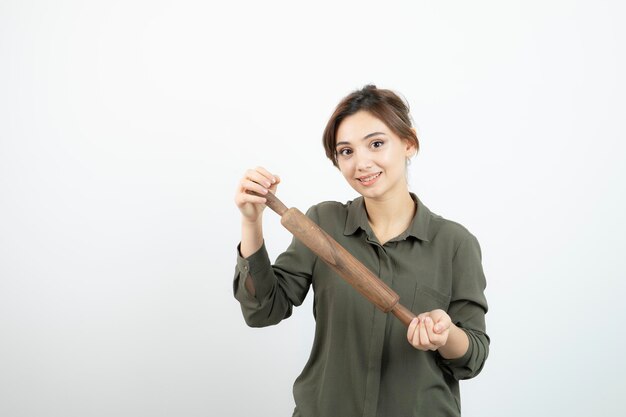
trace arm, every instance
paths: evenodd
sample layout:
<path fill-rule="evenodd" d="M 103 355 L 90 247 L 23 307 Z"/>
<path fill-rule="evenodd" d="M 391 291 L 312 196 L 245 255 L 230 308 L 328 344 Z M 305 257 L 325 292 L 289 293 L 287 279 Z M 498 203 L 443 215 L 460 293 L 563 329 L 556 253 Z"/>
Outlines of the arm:
<path fill-rule="evenodd" d="M 259 250 L 263 245 L 263 239 L 262 222 L 251 222 L 245 219 L 242 219 L 242 233 L 239 253 L 242 257 L 247 258 Z M 253 297 L 255 294 L 254 281 L 248 273 L 244 283 L 246 289 Z"/>
<path fill-rule="evenodd" d="M 459 327 L 452 323 L 450 316 L 443 310 L 438 309 L 432 311 L 420 314 L 411 322 L 407 331 L 407 336 L 408 340 L 416 349 L 438 351 L 441 356 L 445 359 L 455 359 L 463 357 L 469 349 L 469 340 L 467 334 Z"/>
<path fill-rule="evenodd" d="M 247 170 L 239 183 L 235 197 L 235 202 L 242 215 L 242 220 L 241 243 L 239 252 L 242 257 L 246 258 L 258 251 L 263 245 L 262 215 L 265 207 L 265 198 L 248 194 L 248 190 L 254 191 L 262 195 L 267 194 L 269 191 L 276 192 L 277 186 L 280 182 L 280 178 L 272 174 L 261 166 L 254 169 Z M 246 277 L 244 280 L 245 286 L 250 293 L 254 296 L 255 292 L 253 280 Z"/>
<path fill-rule="evenodd" d="M 465 353 L 459 358 L 448 350 L 439 351 L 440 359 L 440 366 L 457 380 L 472 378 L 480 373 L 488 356 L 490 339 L 486 333 L 485 317 L 488 307 L 484 293 L 486 282 L 482 267 L 480 246 L 474 235 L 468 234 L 460 243 L 452 262 L 453 280 L 452 297 L 448 312 L 454 326 L 459 330 L 465 333 L 468 343 Z"/>
<path fill-rule="evenodd" d="M 469 340 L 466 334 L 462 329 L 455 325 L 451 324 L 447 341 L 445 345 L 441 346 L 438 350 L 439 354 L 445 359 L 454 359 L 462 357 L 467 351 L 469 347 Z"/>
<path fill-rule="evenodd" d="M 315 258 L 311 252 L 294 239 L 288 249 L 278 257 L 274 266 L 272 266 L 264 244 L 262 226 L 262 213 L 265 207 L 265 198 L 248 194 L 248 190 L 264 195 L 269 191 L 275 192 L 280 179 L 261 167 L 254 170 L 248 170 L 240 183 L 235 197 L 235 201 L 242 214 L 242 228 L 241 243 L 238 249 L 237 264 L 234 281 L 234 296 L 240 302 L 243 314 L 247 324 L 254 327 L 259 327 L 275 324 L 291 315 L 293 305 L 301 305 L 310 286 L 313 262 Z"/>
<path fill-rule="evenodd" d="M 484 296 L 485 280 L 481 264 L 480 246 L 474 236 L 468 235 L 458 246 L 452 261 L 453 282 L 451 302 L 447 312 L 439 309 L 420 314 L 411 323 L 407 332 L 409 343 L 419 350 L 438 351 L 438 363 L 445 371 L 456 379 L 467 379 L 479 374 L 487 357 L 489 348 L 489 339 L 485 332 L 484 316 L 487 310 L 487 304 Z"/>
<path fill-rule="evenodd" d="M 260 249 L 245 259 L 238 253 L 234 282 L 234 296 L 240 303 L 243 315 L 247 324 L 252 327 L 261 327 L 276 324 L 291 315 L 293 305 L 298 306 L 302 304 L 311 285 L 313 270 L 317 257 L 311 251 L 294 237 L 287 250 L 278 256 L 273 266 L 263 243 Z M 317 222 L 315 207 L 308 211 L 307 215 Z M 253 293 L 249 286 L 253 281 Z"/>

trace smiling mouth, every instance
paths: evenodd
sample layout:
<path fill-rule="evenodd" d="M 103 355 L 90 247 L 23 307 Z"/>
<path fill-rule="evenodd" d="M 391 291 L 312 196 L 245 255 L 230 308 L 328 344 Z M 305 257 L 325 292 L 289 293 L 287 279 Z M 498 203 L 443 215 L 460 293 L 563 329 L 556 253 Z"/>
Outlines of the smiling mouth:
<path fill-rule="evenodd" d="M 357 180 L 364 184 L 370 183 L 379 177 L 382 172 L 378 172 L 378 173 L 365 177 L 361 177 L 357 178 Z"/>

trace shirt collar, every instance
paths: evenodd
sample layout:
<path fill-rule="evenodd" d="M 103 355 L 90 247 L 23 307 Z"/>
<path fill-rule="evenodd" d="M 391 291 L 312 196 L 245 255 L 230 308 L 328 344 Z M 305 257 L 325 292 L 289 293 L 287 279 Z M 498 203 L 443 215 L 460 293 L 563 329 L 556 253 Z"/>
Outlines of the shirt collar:
<path fill-rule="evenodd" d="M 420 201 L 415 194 L 410 193 L 411 197 L 417 205 L 417 211 L 408 229 L 397 237 L 391 241 L 404 240 L 409 236 L 412 236 L 423 241 L 429 242 L 428 232 L 431 214 L 430 210 Z M 348 204 L 348 212 L 345 224 L 344 235 L 353 235 L 359 228 L 369 234 L 371 233 L 371 227 L 368 221 L 363 197 L 359 197 Z"/>

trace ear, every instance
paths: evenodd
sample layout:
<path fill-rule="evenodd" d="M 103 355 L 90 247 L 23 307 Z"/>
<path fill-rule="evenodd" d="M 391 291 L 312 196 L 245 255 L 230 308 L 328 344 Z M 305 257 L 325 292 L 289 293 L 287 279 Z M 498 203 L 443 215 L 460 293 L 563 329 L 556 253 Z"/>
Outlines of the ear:
<path fill-rule="evenodd" d="M 416 155 L 417 151 L 417 148 L 415 144 L 411 141 L 407 139 L 404 140 L 405 144 L 405 154 L 407 158 L 410 158 Z M 414 133 L 416 129 L 412 128 L 410 129 L 413 130 Z"/>

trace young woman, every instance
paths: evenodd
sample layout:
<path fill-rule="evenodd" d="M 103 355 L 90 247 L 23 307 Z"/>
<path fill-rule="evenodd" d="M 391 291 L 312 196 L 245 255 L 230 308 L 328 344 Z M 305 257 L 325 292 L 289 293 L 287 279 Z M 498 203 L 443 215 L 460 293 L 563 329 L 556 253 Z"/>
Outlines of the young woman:
<path fill-rule="evenodd" d="M 264 168 L 249 169 L 239 183 L 235 201 L 242 215 L 242 234 L 234 283 L 235 298 L 239 301 L 247 324 L 256 327 L 272 325 L 291 315 L 292 307 L 302 303 L 312 285 L 314 290 L 315 337 L 309 360 L 294 385 L 295 416 L 309 417 L 394 416 L 460 416 L 459 380 L 471 378 L 480 372 L 488 355 L 489 339 L 485 332 L 486 301 L 484 291 L 486 284 L 482 269 L 480 247 L 475 237 L 461 225 L 434 214 L 407 188 L 407 163 L 419 150 L 419 142 L 411 122 L 407 105 L 393 92 L 369 85 L 343 98 L 331 117 L 322 136 L 326 154 L 360 197 L 346 203 L 324 202 L 309 208 L 307 215 L 400 295 L 400 302 L 418 315 L 407 329 L 394 316 L 382 313 L 296 239 L 271 265 L 264 244 L 261 221 L 265 198 L 247 194 L 248 190 L 263 194 L 276 191 L 280 178 Z"/>

